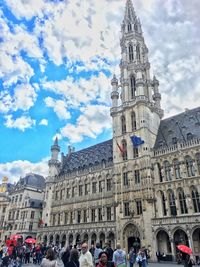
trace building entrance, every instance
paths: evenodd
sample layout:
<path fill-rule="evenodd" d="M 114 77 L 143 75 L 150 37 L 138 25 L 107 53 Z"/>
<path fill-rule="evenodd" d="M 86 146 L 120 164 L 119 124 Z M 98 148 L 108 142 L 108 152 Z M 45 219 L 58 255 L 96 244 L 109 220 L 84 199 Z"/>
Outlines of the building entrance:
<path fill-rule="evenodd" d="M 135 225 L 130 223 L 124 228 L 123 235 L 124 246 L 126 249 L 126 251 L 130 251 L 131 246 L 132 247 L 134 248 L 136 252 L 138 251 L 141 245 L 140 238 L 140 234 L 138 229 Z"/>

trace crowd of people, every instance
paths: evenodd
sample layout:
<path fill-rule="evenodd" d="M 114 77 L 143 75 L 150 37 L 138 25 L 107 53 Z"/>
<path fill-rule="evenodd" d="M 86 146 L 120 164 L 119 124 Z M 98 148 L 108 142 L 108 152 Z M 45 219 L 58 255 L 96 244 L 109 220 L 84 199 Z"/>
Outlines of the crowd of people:
<path fill-rule="evenodd" d="M 20 267 L 24 264 L 33 263 L 41 266 L 42 267 L 57 267 L 58 259 L 63 261 L 64 267 L 126 267 L 128 259 L 130 263 L 130 267 L 133 267 L 134 263 L 138 263 L 139 267 L 146 267 L 148 260 L 148 250 L 143 248 L 136 252 L 135 248 L 131 248 L 128 254 L 121 247 L 118 243 L 115 250 L 111 248 L 110 244 L 106 244 L 105 248 L 101 248 L 100 244 L 93 245 L 89 249 L 87 243 L 84 243 L 79 246 L 70 246 L 61 248 L 61 245 L 54 246 L 53 244 L 49 246 L 45 244 L 29 244 L 18 242 L 14 244 L 7 245 L 6 243 L 0 245 L 0 251 L 1 267 Z"/>

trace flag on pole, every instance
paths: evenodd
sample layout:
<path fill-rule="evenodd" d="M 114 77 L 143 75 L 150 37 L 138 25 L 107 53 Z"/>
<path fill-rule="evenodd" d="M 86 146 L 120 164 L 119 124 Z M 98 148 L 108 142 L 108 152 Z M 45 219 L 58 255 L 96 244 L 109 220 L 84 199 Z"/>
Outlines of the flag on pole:
<path fill-rule="evenodd" d="M 122 156 L 124 154 L 124 150 L 123 146 L 120 146 L 118 142 L 117 143 L 117 139 L 116 141 L 117 145 L 121 153 Z"/>
<path fill-rule="evenodd" d="M 130 137 L 134 147 L 139 147 L 137 146 L 141 145 L 145 143 L 144 140 L 143 140 L 139 137 L 134 135 Z"/>

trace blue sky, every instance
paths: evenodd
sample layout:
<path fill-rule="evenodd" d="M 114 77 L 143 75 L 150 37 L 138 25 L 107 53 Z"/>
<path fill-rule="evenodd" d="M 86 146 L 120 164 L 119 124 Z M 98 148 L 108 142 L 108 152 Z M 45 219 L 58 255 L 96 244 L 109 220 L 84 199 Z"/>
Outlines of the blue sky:
<path fill-rule="evenodd" d="M 47 161 L 50 155 L 50 147 L 57 133 L 62 151 L 66 154 L 68 145 L 72 145 L 78 150 L 108 139 L 112 137 L 111 120 L 109 114 L 111 89 L 110 81 L 114 71 L 119 78 L 120 45 L 120 27 L 124 14 L 125 0 L 71 0 L 65 1 L 53 0 L 0 0 L 0 131 L 1 135 L 0 144 L 1 149 L 0 158 L 0 179 L 5 175 L 13 182 L 29 172 L 36 172 L 47 176 Z M 145 39 L 149 52 L 149 57 L 151 65 L 151 75 L 155 74 L 160 82 L 160 89 L 162 96 L 162 107 L 165 111 L 166 117 L 182 112 L 186 108 L 193 108 L 199 106 L 200 86 L 200 46 L 199 19 L 200 2 L 196 0 L 134 0 L 133 4 L 137 15 L 141 21 Z"/>

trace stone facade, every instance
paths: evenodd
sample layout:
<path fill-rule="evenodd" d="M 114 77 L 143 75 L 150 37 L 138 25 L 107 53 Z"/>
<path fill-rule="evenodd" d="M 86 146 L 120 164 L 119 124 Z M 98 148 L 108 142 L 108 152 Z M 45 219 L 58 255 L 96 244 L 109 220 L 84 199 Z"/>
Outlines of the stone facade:
<path fill-rule="evenodd" d="M 45 183 L 44 181 L 44 177 L 36 174 L 30 173 L 24 177 L 19 180 L 12 188 L 6 196 L 7 201 L 6 204 L 6 209 L 4 209 L 4 219 L 2 222 L 3 231 L 1 236 L 2 240 L 6 240 L 11 234 L 18 234 L 22 235 L 23 239 L 30 237 L 36 237 L 38 226 L 42 217 L 42 212 L 44 189 Z"/>
<path fill-rule="evenodd" d="M 163 111 L 160 104 L 161 96 L 158 89 L 159 83 L 156 77 L 150 78 L 150 64 L 148 60 L 148 50 L 144 40 L 139 19 L 136 16 L 131 0 L 127 0 L 124 19 L 121 28 L 122 35 L 120 43 L 121 48 L 120 77 L 119 82 L 115 74 L 111 82 L 112 88 L 111 94 L 112 104 L 110 113 L 113 121 L 113 139 L 77 152 L 70 148 L 67 155 L 61 154 L 61 161 L 57 160 L 60 150 L 57 138 L 51 149 L 52 154 L 49 163 L 49 174 L 46 180 L 46 187 L 43 212 L 44 225 L 39 230 L 38 239 L 47 243 L 78 244 L 82 241 L 87 241 L 89 245 L 98 241 L 103 246 L 109 241 L 114 248 L 118 241 L 127 251 L 132 245 L 136 248 L 143 246 L 151 250 L 154 260 L 156 251 L 165 252 L 171 260 L 176 254 L 176 244 L 183 243 L 190 245 L 193 249 L 196 256 L 200 253 L 200 209 L 199 186 L 200 164 L 199 156 L 200 146 L 200 124 L 198 120 L 200 109 L 195 109 L 162 121 Z M 139 145 L 132 141 L 131 136 L 141 137 Z"/>

